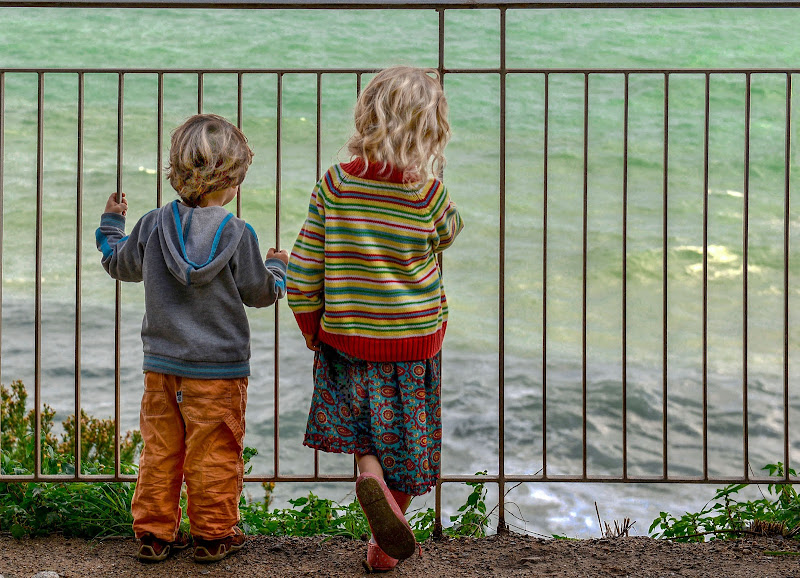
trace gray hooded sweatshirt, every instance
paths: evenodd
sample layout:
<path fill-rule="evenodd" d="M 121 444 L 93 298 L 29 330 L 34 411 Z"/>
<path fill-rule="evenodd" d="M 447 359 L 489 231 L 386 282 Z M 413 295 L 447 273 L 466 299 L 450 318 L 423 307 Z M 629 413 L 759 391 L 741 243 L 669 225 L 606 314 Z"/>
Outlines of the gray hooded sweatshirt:
<path fill-rule="evenodd" d="M 203 379 L 220 379 L 244 377 L 250 374 L 250 330 L 244 306 L 267 307 L 285 295 L 286 266 L 279 258 L 263 261 L 254 228 L 221 207 L 190 208 L 176 200 L 143 216 L 134 227 L 129 236 L 125 236 L 125 217 L 115 213 L 104 213 L 96 233 L 97 248 L 103 253 L 102 264 L 111 277 L 120 281 L 145 282 L 145 313 L 142 325 L 143 370 Z"/>

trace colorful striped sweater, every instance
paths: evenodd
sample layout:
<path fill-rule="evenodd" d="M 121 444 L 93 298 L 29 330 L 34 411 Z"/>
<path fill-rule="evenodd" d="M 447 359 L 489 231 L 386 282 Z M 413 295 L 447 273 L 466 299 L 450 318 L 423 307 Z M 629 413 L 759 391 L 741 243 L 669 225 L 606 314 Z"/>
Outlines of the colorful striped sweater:
<path fill-rule="evenodd" d="M 451 245 L 464 224 L 445 187 L 439 180 L 431 179 L 420 188 L 410 189 L 402 183 L 402 171 L 381 171 L 379 165 L 370 164 L 365 173 L 363 160 L 358 160 L 331 167 L 317 184 L 312 193 L 307 218 L 294 246 L 287 273 L 287 299 L 302 332 L 318 336 L 320 341 L 354 357 L 371 361 L 404 361 L 428 359 L 440 351 L 446 327 L 448 310 L 437 254 Z"/>

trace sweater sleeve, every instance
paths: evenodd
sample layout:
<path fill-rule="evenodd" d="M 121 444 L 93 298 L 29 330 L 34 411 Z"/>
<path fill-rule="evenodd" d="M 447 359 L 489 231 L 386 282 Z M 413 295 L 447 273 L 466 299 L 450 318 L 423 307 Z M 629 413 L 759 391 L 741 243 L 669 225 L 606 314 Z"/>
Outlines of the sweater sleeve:
<path fill-rule="evenodd" d="M 320 183 L 319 182 L 312 193 L 306 220 L 293 247 L 289 262 L 287 284 L 288 303 L 302 332 L 306 334 L 316 334 L 324 311 L 325 243 L 325 213 Z"/>
<path fill-rule="evenodd" d="M 96 231 L 96 243 L 98 250 L 102 252 L 102 264 L 104 268 L 111 277 L 121 281 L 138 282 L 142 281 L 142 266 L 145 247 L 149 231 L 143 231 L 143 225 L 144 217 L 137 222 L 129 236 L 125 236 L 125 217 L 116 213 L 104 213 L 101 217 L 100 227 Z"/>
<path fill-rule="evenodd" d="M 274 258 L 262 260 L 260 249 L 256 235 L 249 223 L 244 232 L 236 253 L 231 260 L 231 265 L 236 285 L 243 303 L 248 306 L 258 308 L 270 306 L 280 299 L 284 297 L 286 290 L 286 265 L 279 259 Z"/>
<path fill-rule="evenodd" d="M 449 247 L 455 240 L 457 236 L 463 228 L 463 222 L 455 204 L 450 198 L 446 187 L 441 183 L 439 183 L 440 191 L 434 198 L 431 217 L 435 228 L 434 248 L 434 252 L 438 253 L 443 251 Z"/>

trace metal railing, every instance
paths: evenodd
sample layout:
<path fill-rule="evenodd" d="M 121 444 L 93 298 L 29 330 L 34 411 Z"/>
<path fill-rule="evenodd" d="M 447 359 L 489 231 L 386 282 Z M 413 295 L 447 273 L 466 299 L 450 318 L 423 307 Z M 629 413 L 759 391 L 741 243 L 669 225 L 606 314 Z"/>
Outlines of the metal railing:
<path fill-rule="evenodd" d="M 241 2 L 221 3 L 186 2 L 8 2 L 0 0 L 0 6 L 210 7 L 251 8 L 429 8 L 438 10 L 438 68 L 446 85 L 449 75 L 494 75 L 499 85 L 499 140 L 494 146 L 499 152 L 499 227 L 498 326 L 498 442 L 497 473 L 484 476 L 442 475 L 435 493 L 437 520 L 441 525 L 441 484 L 472 481 L 497 483 L 500 497 L 505 495 L 507 484 L 519 482 L 701 483 L 743 483 L 768 481 L 749 472 L 748 371 L 748 252 L 749 248 L 751 79 L 758 74 L 784 80 L 783 113 L 785 121 L 782 255 L 783 259 L 782 316 L 774 321 L 783 326 L 783 483 L 797 483 L 790 475 L 789 365 L 790 353 L 790 208 L 792 128 L 792 82 L 799 69 L 653 69 L 511 68 L 506 63 L 506 16 L 508 8 L 773 6 L 800 7 L 800 2 L 351 2 L 345 4 L 318 2 Z M 541 343 L 542 373 L 542 469 L 535 475 L 507 474 L 505 462 L 506 256 L 507 78 L 524 76 L 540 79 L 543 85 L 544 114 L 539 120 L 543 137 L 542 158 L 538 160 L 543 174 L 542 237 L 542 327 L 548 325 L 548 201 L 551 80 L 565 76 L 581 78 L 583 85 L 581 276 L 581 385 L 582 447 L 581 472 L 564 475 L 551 473 L 548 467 L 547 383 L 548 337 L 544 330 Z M 120 472 L 120 367 L 121 315 L 120 282 L 116 283 L 115 320 L 114 410 L 116 455 L 114 475 L 81 474 L 81 439 L 76 435 L 75 448 L 76 464 L 74 476 L 41 475 L 41 421 L 43 193 L 46 79 L 63 74 L 77 77 L 77 158 L 75 366 L 74 401 L 76 416 L 81 410 L 81 274 L 85 85 L 86 77 L 111 74 L 117 76 L 117 191 L 123 190 L 125 81 L 140 75 L 156 77 L 157 166 L 163 166 L 164 79 L 176 75 L 196 75 L 198 113 L 204 110 L 204 78 L 210 74 L 232 75 L 237 81 L 236 123 L 241 127 L 244 107 L 243 79 L 252 76 L 274 76 L 276 95 L 276 240 L 280 240 L 281 202 L 283 79 L 288 73 L 316 78 L 316 159 L 318 176 L 322 170 L 322 79 L 329 76 L 352 77 L 358 93 L 363 76 L 375 71 L 365 68 L 269 69 L 68 69 L 0 69 L 0 213 L 3 205 L 6 112 L 5 83 L 13 75 L 37 75 L 36 167 L 36 215 L 34 341 L 35 473 L 29 476 L 0 476 L 0 481 L 129 481 L 136 478 Z M 710 81 L 718 76 L 744 78 L 744 174 L 742 208 L 742 426 L 744 471 L 739 476 L 716 476 L 709 474 L 708 313 Z M 588 239 L 590 79 L 599 75 L 619 78 L 623 84 L 622 235 L 621 318 L 622 456 L 622 475 L 592 475 L 587 466 L 587 366 Z M 663 90 L 662 218 L 662 389 L 663 405 L 661 413 L 662 471 L 651 475 L 632 475 L 628 469 L 628 296 L 628 178 L 630 79 L 642 77 L 659 79 Z M 702 475 L 678 476 L 669 473 L 668 380 L 669 331 L 668 236 L 670 188 L 670 81 L 686 75 L 704 78 L 703 140 L 702 355 Z M 445 66 L 445 14 L 450 8 L 478 8 L 500 11 L 498 67 L 452 68 Z M 274 422 L 274 474 L 246 476 L 246 481 L 305 482 L 352 481 L 356 475 L 328 476 L 321 473 L 316 452 L 313 475 L 281 474 L 279 457 L 280 379 L 278 309 L 275 313 Z M 502 498 L 498 507 L 499 529 L 505 528 L 505 513 Z M 157 205 L 162 201 L 162 178 L 157 178 Z M 3 246 L 3 229 L 0 221 L 0 252 Z M 241 215 L 241 199 L 237 200 L 237 213 Z"/>

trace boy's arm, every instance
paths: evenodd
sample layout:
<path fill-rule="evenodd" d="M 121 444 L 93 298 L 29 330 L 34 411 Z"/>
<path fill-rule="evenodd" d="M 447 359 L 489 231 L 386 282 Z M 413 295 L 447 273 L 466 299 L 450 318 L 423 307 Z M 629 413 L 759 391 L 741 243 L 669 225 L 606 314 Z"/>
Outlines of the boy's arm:
<path fill-rule="evenodd" d="M 96 246 L 102 253 L 102 265 L 112 278 L 122 281 L 138 282 L 142 280 L 142 265 L 144 250 L 144 240 L 140 238 L 142 229 L 142 219 L 137 223 L 129 236 L 125 236 L 125 217 L 127 210 L 127 204 L 124 193 L 121 202 L 117 202 L 116 192 L 109 197 L 105 211 L 101 217 L 100 227 L 96 231 Z"/>
<path fill-rule="evenodd" d="M 276 252 L 270 249 L 266 261 L 262 259 L 256 234 L 250 225 L 246 225 L 239 248 L 231 261 L 233 275 L 243 303 L 248 306 L 257 308 L 270 306 L 286 294 L 286 261 L 287 257 L 284 251 Z"/>
<path fill-rule="evenodd" d="M 455 204 L 450 199 L 449 194 L 444 184 L 440 183 L 438 185 L 441 189 L 438 194 L 434 196 L 432 216 L 434 226 L 436 231 L 434 243 L 434 252 L 438 253 L 443 251 L 451 245 L 455 240 L 457 236 L 463 228 L 463 222 Z"/>
<path fill-rule="evenodd" d="M 325 211 L 319 183 L 313 191 L 306 220 L 293 247 L 289 262 L 287 284 L 288 303 L 303 334 L 312 338 L 316 336 L 324 310 L 325 242 Z"/>

